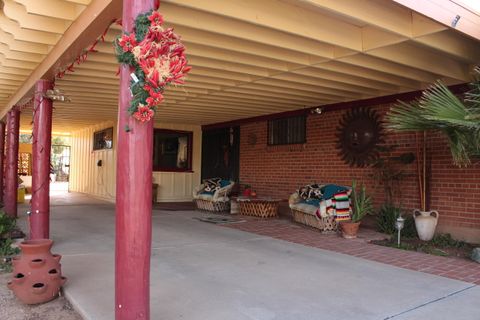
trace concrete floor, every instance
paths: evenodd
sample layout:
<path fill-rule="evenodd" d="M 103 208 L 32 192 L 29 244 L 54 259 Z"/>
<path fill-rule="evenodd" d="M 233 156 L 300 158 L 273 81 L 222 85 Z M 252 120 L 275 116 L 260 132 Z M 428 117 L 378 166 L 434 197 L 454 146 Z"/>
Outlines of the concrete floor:
<path fill-rule="evenodd" d="M 153 247 L 151 269 L 151 319 L 174 320 L 228 320 L 379 319 L 457 319 L 480 319 L 480 288 L 472 284 L 394 267 L 345 255 L 299 245 L 198 221 L 192 218 L 202 216 L 200 212 L 153 211 Z M 63 254 L 62 263 L 63 272 L 68 278 L 65 293 L 77 310 L 88 320 L 114 319 L 114 205 L 77 194 L 56 195 L 52 202 L 51 233 L 55 243 L 53 252 Z"/>

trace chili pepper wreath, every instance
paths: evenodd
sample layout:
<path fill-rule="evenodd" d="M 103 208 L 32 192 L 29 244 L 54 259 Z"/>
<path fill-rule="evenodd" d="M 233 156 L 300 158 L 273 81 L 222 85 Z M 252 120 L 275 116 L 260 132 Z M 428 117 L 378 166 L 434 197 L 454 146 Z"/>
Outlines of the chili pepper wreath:
<path fill-rule="evenodd" d="M 156 11 L 152 11 L 138 15 L 135 21 L 134 32 L 122 34 L 115 42 L 116 55 L 119 62 L 134 67 L 135 71 L 131 75 L 130 89 L 132 94 L 132 99 L 128 112 L 136 119 L 142 122 L 150 121 L 153 117 L 157 106 L 163 101 L 163 91 L 168 84 L 183 84 L 185 76 L 190 70 L 185 54 L 185 48 L 178 35 L 174 33 L 172 28 L 163 28 L 162 25 L 164 21 L 162 15 Z"/>

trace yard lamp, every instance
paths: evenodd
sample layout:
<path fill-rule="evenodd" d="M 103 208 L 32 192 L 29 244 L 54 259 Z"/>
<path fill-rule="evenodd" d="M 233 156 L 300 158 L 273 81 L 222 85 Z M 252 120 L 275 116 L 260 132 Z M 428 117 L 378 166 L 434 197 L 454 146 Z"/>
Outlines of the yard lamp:
<path fill-rule="evenodd" d="M 395 224 L 395 228 L 398 232 L 397 237 L 397 246 L 400 247 L 400 238 L 401 230 L 402 230 L 404 226 L 405 220 L 403 217 L 399 216 L 396 220 Z"/>

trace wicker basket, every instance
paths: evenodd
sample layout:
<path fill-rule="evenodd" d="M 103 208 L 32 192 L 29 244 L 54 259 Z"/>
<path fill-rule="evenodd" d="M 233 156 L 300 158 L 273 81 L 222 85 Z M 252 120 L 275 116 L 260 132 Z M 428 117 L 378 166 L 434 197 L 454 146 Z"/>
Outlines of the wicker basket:
<path fill-rule="evenodd" d="M 304 212 L 292 209 L 292 216 L 294 221 L 300 223 L 319 229 L 323 233 L 336 233 L 338 229 L 338 225 L 333 216 L 330 216 L 323 218 L 318 219 L 316 216 L 304 213 Z"/>
<path fill-rule="evenodd" d="M 196 205 L 196 206 L 199 210 L 203 210 L 215 212 L 219 212 L 230 211 L 230 201 L 218 201 L 214 202 L 201 199 L 195 199 L 194 201 Z"/>

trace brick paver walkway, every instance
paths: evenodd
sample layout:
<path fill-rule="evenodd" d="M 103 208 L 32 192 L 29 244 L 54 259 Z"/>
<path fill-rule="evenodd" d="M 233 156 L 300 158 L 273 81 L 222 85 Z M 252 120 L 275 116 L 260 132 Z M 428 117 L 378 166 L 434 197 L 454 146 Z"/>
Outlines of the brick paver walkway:
<path fill-rule="evenodd" d="M 350 255 L 361 258 L 391 265 L 398 267 L 432 274 L 472 283 L 480 285 L 480 264 L 460 258 L 445 257 L 430 255 L 423 253 L 401 250 L 372 244 L 368 242 L 374 239 L 378 239 L 380 234 L 371 230 L 361 229 L 358 239 L 345 239 L 334 234 L 326 235 L 320 233 L 312 228 L 301 226 L 287 220 L 279 219 L 259 219 L 241 216 L 247 221 L 242 223 L 224 225 L 224 226 L 295 243 Z"/>

